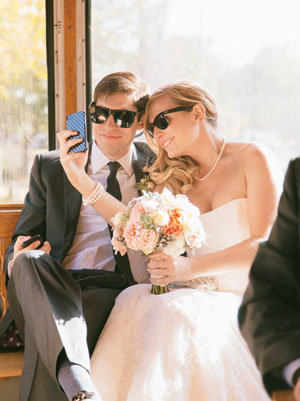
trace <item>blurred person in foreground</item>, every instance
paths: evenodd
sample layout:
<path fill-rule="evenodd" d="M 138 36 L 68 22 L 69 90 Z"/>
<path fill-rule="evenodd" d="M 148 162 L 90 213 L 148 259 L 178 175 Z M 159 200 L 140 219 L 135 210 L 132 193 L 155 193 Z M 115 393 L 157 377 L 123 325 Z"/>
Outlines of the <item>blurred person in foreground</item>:
<path fill-rule="evenodd" d="M 292 388 L 297 401 L 300 401 L 300 249 L 300 210 L 299 206 L 300 198 L 300 157 L 291 161 L 287 170 L 284 183 L 284 190 L 280 200 L 277 217 L 268 240 L 260 245 L 258 252 L 250 271 L 249 284 L 239 311 L 239 322 L 241 331 L 255 359 L 262 376 L 265 387 L 270 394 L 276 390 Z"/>

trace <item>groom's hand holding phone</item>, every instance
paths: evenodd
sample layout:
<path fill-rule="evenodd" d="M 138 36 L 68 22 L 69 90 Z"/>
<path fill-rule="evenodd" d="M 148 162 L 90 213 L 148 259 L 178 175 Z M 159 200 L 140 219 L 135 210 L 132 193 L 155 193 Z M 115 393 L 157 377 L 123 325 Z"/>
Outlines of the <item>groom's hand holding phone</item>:
<path fill-rule="evenodd" d="M 71 184 L 77 189 L 76 184 L 82 180 L 84 180 L 86 175 L 85 168 L 87 162 L 88 154 L 87 150 L 86 129 L 85 112 L 77 112 L 67 116 L 67 129 L 57 133 L 57 137 L 59 142 L 60 152 L 60 161 L 65 172 Z"/>
<path fill-rule="evenodd" d="M 25 248 L 32 244 L 32 243 L 37 242 L 39 241 L 39 245 L 34 249 L 36 249 L 40 248 L 43 244 L 44 241 L 43 241 L 42 237 L 38 234 L 37 234 L 32 237 L 26 240 L 21 243 L 22 248 Z"/>
<path fill-rule="evenodd" d="M 25 252 L 28 251 L 38 249 L 45 252 L 46 253 L 50 254 L 51 248 L 51 247 L 48 241 L 44 242 L 41 236 L 39 235 L 35 235 L 31 237 L 29 236 L 24 236 L 20 235 L 17 239 L 14 246 L 14 254 L 13 259 L 9 261 L 8 268 L 8 275 L 10 276 L 13 266 L 15 260 L 20 254 Z"/>
<path fill-rule="evenodd" d="M 68 139 L 69 140 L 74 139 L 78 139 L 77 143 L 72 146 L 68 151 L 68 153 L 73 153 L 84 152 L 87 150 L 86 129 L 86 119 L 85 112 L 81 111 L 79 112 L 78 112 L 67 115 L 67 130 L 71 131 L 75 131 L 75 135 L 71 135 Z"/>

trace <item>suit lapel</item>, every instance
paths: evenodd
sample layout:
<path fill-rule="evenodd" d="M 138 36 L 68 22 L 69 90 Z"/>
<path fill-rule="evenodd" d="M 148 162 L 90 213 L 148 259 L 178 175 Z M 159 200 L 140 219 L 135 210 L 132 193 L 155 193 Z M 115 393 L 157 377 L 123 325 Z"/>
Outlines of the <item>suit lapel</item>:
<path fill-rule="evenodd" d="M 134 144 L 136 148 L 136 154 L 137 158 L 133 161 L 133 168 L 136 180 L 136 184 L 137 183 L 148 174 L 143 171 L 144 168 L 147 164 L 149 160 L 149 156 L 148 158 L 145 153 L 140 151 L 139 147 L 134 143 Z M 139 189 L 138 192 L 139 196 L 143 195 L 142 194 L 142 193 Z"/>
<path fill-rule="evenodd" d="M 72 244 L 78 222 L 81 205 L 82 200 L 81 195 L 73 186 L 69 181 L 65 173 L 63 173 L 64 187 L 64 199 L 65 217 L 65 221 L 64 242 L 62 256 L 62 261 Z"/>

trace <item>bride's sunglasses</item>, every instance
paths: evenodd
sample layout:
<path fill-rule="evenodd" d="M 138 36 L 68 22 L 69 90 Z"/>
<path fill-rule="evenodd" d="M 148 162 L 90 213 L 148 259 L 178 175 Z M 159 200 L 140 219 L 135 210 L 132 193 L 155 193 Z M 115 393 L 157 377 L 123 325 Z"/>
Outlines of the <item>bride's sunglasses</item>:
<path fill-rule="evenodd" d="M 194 105 L 189 105 L 191 106 L 182 106 L 167 110 L 160 113 L 156 116 L 153 122 L 154 123 L 149 123 L 146 128 L 147 133 L 153 138 L 154 136 L 154 127 L 156 127 L 161 130 L 165 130 L 168 126 L 170 122 L 167 116 L 165 115 L 168 114 L 173 113 L 181 111 L 190 111 L 193 109 Z"/>
<path fill-rule="evenodd" d="M 134 122 L 137 113 L 133 111 L 125 110 L 115 110 L 111 109 L 101 106 L 96 106 L 94 100 L 89 106 L 90 119 L 93 123 L 98 124 L 103 124 L 109 119 L 110 115 L 113 115 L 114 123 L 118 126 L 122 128 L 127 128 L 131 127 Z"/>

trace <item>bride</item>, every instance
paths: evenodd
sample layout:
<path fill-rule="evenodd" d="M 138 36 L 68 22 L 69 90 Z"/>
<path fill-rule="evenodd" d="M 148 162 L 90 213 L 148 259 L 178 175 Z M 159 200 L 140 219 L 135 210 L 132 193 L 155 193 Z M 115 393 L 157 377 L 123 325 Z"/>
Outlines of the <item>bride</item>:
<path fill-rule="evenodd" d="M 247 281 L 248 271 L 257 249 L 258 243 L 266 237 L 274 220 L 282 181 L 282 173 L 269 151 L 254 143 L 239 143 L 227 142 L 218 134 L 218 116 L 215 103 L 211 95 L 194 82 L 182 81 L 158 89 L 151 96 L 145 112 L 145 131 L 150 146 L 157 154 L 156 162 L 147 170 L 158 191 L 166 186 L 175 193 L 186 193 L 190 200 L 200 209 L 202 222 L 207 236 L 206 244 L 194 255 L 172 257 L 159 253 L 152 255 L 148 267 L 151 284 L 171 284 L 171 291 L 162 295 L 150 294 L 150 283 L 135 285 L 121 292 L 96 346 L 92 359 L 92 378 L 104 401 L 238 401 L 269 400 L 251 355 L 239 332 L 237 324 L 237 312 Z M 70 181 L 87 198 L 95 189 L 95 182 L 86 175 L 85 179 L 76 179 L 76 175 L 82 178 L 85 173 L 79 164 L 66 162 L 66 157 L 62 157 L 62 163 Z M 124 210 L 124 206 L 104 191 L 92 205 L 108 222 L 117 211 Z M 72 141 L 67 142 L 65 133 L 60 139 L 62 156 L 66 156 Z"/>

